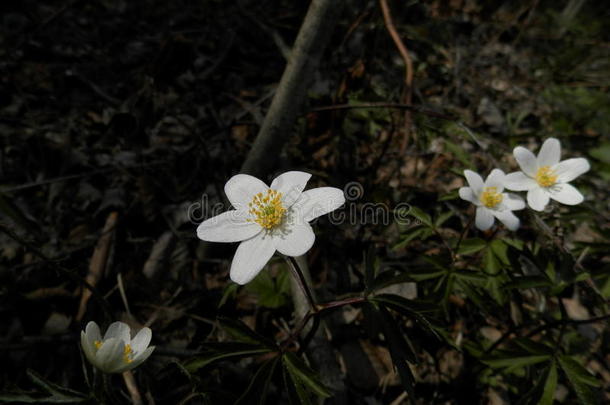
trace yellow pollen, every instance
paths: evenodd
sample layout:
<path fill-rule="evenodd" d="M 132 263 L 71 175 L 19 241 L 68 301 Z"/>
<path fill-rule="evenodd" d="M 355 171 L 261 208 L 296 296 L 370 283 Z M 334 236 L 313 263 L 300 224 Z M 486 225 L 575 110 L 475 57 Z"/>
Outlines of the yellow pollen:
<path fill-rule="evenodd" d="M 281 201 L 282 193 L 269 188 L 265 194 L 261 193 L 256 194 L 248 205 L 250 207 L 249 212 L 256 218 L 248 219 L 248 221 L 257 223 L 262 227 L 269 230 L 279 225 L 282 221 L 286 210 L 283 206 Z"/>
<path fill-rule="evenodd" d="M 541 166 L 537 171 L 535 178 L 538 184 L 542 187 L 549 187 L 553 186 L 556 182 L 558 177 L 555 172 L 548 166 Z"/>
<path fill-rule="evenodd" d="M 498 192 L 496 187 L 486 187 L 480 197 L 480 200 L 483 205 L 488 208 L 493 208 L 502 202 L 503 198 L 502 194 Z"/>
<path fill-rule="evenodd" d="M 98 340 L 94 341 L 94 344 L 97 350 L 99 350 L 103 344 L 103 342 Z"/>
<path fill-rule="evenodd" d="M 123 361 L 126 363 L 130 363 L 134 360 L 130 357 L 134 354 L 133 353 L 131 346 L 128 344 L 126 344 L 124 348 Z"/>

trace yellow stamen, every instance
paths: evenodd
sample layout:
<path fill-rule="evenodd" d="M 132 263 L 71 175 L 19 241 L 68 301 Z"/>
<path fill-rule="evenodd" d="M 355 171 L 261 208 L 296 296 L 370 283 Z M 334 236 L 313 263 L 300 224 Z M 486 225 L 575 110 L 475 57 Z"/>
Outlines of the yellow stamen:
<path fill-rule="evenodd" d="M 486 187 L 480 197 L 480 200 L 483 205 L 488 208 L 493 208 L 502 202 L 503 198 L 502 194 L 498 192 L 496 187 Z"/>
<path fill-rule="evenodd" d="M 555 172 L 548 166 L 541 166 L 537 171 L 535 178 L 538 184 L 542 187 L 549 187 L 553 186 L 556 182 L 558 177 Z"/>
<path fill-rule="evenodd" d="M 249 205 L 250 209 L 249 212 L 256 218 L 252 219 L 248 219 L 248 221 L 253 221 L 257 223 L 262 227 L 269 230 L 279 225 L 282 221 L 286 210 L 283 206 L 281 201 L 282 193 L 269 188 L 265 194 L 259 193 L 255 195 Z"/>
<path fill-rule="evenodd" d="M 94 344 L 97 350 L 99 350 L 103 344 L 103 342 L 98 340 L 94 341 Z"/>
<path fill-rule="evenodd" d="M 134 360 L 130 357 L 133 355 L 133 351 L 130 345 L 128 344 L 126 344 L 124 348 L 123 361 L 126 363 L 130 363 Z"/>

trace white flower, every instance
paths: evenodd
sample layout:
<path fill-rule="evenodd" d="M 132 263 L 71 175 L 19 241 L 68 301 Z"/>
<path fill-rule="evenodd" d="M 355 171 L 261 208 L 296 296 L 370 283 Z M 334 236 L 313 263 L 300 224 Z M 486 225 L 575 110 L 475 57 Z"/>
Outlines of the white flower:
<path fill-rule="evenodd" d="M 92 321 L 87 324 L 85 331 L 81 331 L 81 345 L 82 349 L 90 363 L 103 372 L 108 373 L 120 373 L 135 368 L 147 359 L 153 351 L 155 347 L 148 347 L 151 340 L 152 334 L 151 330 L 146 327 L 142 328 L 132 340 L 129 326 L 122 322 L 114 322 L 108 328 L 103 338 L 102 338 L 99 327 L 95 322 Z"/>
<path fill-rule="evenodd" d="M 240 242 L 231 265 L 230 276 L 233 281 L 239 284 L 246 284 L 258 274 L 276 251 L 287 256 L 300 256 L 309 250 L 314 243 L 315 235 L 308 222 L 341 206 L 345 200 L 342 190 L 331 187 L 324 187 L 303 191 L 311 175 L 305 172 L 291 171 L 282 174 L 273 180 L 270 187 L 260 180 L 250 175 L 238 174 L 229 179 L 225 186 L 225 193 L 235 210 L 231 210 L 209 219 L 200 224 L 197 229 L 197 236 L 203 240 L 213 242 Z"/>
<path fill-rule="evenodd" d="M 475 222 L 476 227 L 481 230 L 488 230 L 494 224 L 494 217 L 501 221 L 509 230 L 517 230 L 521 222 L 511 211 L 525 209 L 525 202 L 518 196 L 511 193 L 503 193 L 505 175 L 503 171 L 499 169 L 494 169 L 484 182 L 480 175 L 470 170 L 465 170 L 464 174 L 468 183 L 469 187 L 460 187 L 459 194 L 461 198 L 472 203 L 477 206 Z"/>
<path fill-rule="evenodd" d="M 554 138 L 549 138 L 543 144 L 537 157 L 531 152 L 523 147 L 519 146 L 514 149 L 513 153 L 522 171 L 511 173 L 506 176 L 505 185 L 508 189 L 518 191 L 527 191 L 527 201 L 529 206 L 536 211 L 543 211 L 551 198 L 565 205 L 575 205 L 581 203 L 584 199 L 581 193 L 568 183 L 590 169 L 589 162 L 583 158 L 576 158 L 560 161 L 561 149 L 560 142 Z"/>

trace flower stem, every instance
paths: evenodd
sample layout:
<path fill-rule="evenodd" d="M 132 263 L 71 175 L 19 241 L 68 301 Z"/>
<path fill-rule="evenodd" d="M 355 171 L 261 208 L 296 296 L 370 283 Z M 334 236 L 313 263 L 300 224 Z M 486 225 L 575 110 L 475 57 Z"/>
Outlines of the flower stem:
<path fill-rule="evenodd" d="M 313 297 L 313 295 L 301 270 L 295 258 L 289 256 L 285 256 L 288 263 L 291 269 L 294 274 L 299 285 L 303 292 L 309 304 L 312 311 L 317 313 L 318 308 Z"/>

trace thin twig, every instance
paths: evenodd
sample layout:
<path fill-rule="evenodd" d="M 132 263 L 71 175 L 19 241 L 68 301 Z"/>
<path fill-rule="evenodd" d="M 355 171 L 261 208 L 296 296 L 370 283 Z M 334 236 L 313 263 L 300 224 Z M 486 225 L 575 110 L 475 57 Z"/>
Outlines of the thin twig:
<path fill-rule="evenodd" d="M 409 103 L 374 102 L 368 102 L 370 103 L 346 104 L 340 104 L 328 106 L 324 106 L 311 109 L 308 113 L 316 112 L 357 109 L 384 108 L 405 109 L 417 113 L 441 119 L 458 123 L 456 118 L 452 116 L 436 112 L 436 111 L 429 110 L 417 105 L 413 105 Z"/>
<path fill-rule="evenodd" d="M 411 104 L 412 98 L 413 66 L 412 61 L 409 55 L 408 50 L 397 31 L 393 22 L 390 10 L 386 0 L 379 0 L 383 14 L 385 26 L 393 40 L 405 64 L 405 90 L 403 99 L 405 104 Z M 405 132 L 400 151 L 404 153 L 408 144 L 409 134 L 410 136 L 411 118 L 410 112 L 408 109 L 405 113 L 405 120 L 404 124 Z"/>

